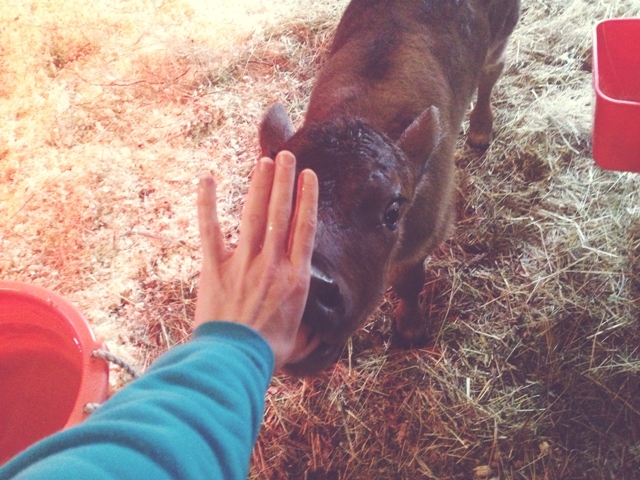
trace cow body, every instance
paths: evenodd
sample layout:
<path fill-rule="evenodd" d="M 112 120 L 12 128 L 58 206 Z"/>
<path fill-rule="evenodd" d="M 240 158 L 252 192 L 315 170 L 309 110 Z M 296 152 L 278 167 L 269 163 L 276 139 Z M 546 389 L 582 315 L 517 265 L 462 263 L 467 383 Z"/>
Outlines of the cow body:
<path fill-rule="evenodd" d="M 290 150 L 298 158 L 298 168 L 312 168 L 320 181 L 319 213 L 310 294 L 303 320 L 313 350 L 287 367 L 295 374 L 314 373 L 335 361 L 349 336 L 360 326 L 379 303 L 390 282 L 400 299 L 395 313 L 397 333 L 406 343 L 415 344 L 424 338 L 427 322 L 418 305 L 418 296 L 425 283 L 424 259 L 449 235 L 454 216 L 454 149 L 461 123 L 476 88 L 479 96 L 471 115 L 467 142 L 474 147 L 486 147 L 492 138 L 491 91 L 503 68 L 506 42 L 518 19 L 519 0 L 353 0 L 348 6 L 337 29 L 328 60 L 316 80 L 303 126 L 295 133 L 282 105 L 276 104 L 266 114 L 259 133 L 263 154 L 273 157 L 280 149 Z"/>

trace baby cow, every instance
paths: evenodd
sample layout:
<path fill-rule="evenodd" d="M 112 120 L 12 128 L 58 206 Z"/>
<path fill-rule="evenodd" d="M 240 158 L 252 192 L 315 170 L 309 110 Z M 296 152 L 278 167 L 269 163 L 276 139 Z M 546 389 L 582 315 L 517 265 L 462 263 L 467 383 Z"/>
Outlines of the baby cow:
<path fill-rule="evenodd" d="M 283 148 L 296 154 L 299 169 L 310 168 L 316 172 L 320 186 L 318 228 L 313 255 L 311 289 L 301 325 L 309 339 L 307 350 L 287 368 L 298 376 L 312 374 L 335 362 L 348 339 L 380 303 L 389 282 L 400 299 L 395 314 L 397 333 L 406 344 L 419 343 L 425 335 L 427 320 L 419 308 L 418 296 L 425 283 L 424 261 L 427 255 L 449 235 L 454 217 L 454 150 L 462 119 L 477 88 L 477 100 L 471 115 L 467 141 L 471 146 L 485 148 L 491 140 L 493 118 L 490 106 L 491 90 L 504 68 L 506 43 L 519 17 L 519 0 L 352 0 L 340 21 L 327 62 L 317 78 L 303 126 L 296 133 L 283 107 L 278 103 L 267 111 L 259 131 L 263 154 L 272 157 Z"/>

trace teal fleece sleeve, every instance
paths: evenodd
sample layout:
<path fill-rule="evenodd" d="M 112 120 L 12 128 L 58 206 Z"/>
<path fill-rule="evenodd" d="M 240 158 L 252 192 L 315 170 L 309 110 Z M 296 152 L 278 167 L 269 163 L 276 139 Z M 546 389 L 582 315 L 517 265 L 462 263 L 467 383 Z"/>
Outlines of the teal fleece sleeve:
<path fill-rule="evenodd" d="M 232 322 L 208 322 L 197 328 L 190 342 L 172 349 L 160 357 L 143 376 L 117 393 L 80 425 L 46 438 L 15 457 L 0 469 L 0 479 L 137 479 L 246 479 L 251 455 L 262 419 L 265 395 L 274 367 L 273 352 L 264 339 L 250 328 Z"/>

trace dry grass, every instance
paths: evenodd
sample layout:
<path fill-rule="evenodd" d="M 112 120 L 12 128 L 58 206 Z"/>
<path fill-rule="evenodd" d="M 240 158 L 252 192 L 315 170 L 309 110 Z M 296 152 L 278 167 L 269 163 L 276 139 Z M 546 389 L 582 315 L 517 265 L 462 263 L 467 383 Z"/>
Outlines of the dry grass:
<path fill-rule="evenodd" d="M 268 391 L 264 425 L 254 455 L 250 478 L 371 479 L 381 478 L 640 479 L 640 176 L 599 170 L 591 161 L 591 27 L 599 18 L 640 15 L 640 5 L 633 0 L 590 1 L 524 0 L 522 19 L 511 44 L 509 66 L 495 93 L 496 139 L 488 151 L 481 155 L 459 144 L 459 218 L 456 233 L 429 261 L 424 300 L 432 322 L 430 346 L 407 351 L 395 346 L 391 331 L 393 300 L 390 296 L 349 345 L 336 368 L 310 381 L 276 377 Z M 124 2 L 38 0 L 29 4 L 11 0 L 0 7 L 0 276 L 35 283 L 60 291 L 82 309 L 112 350 L 144 369 L 158 354 L 187 337 L 197 282 L 199 257 L 194 205 L 194 180 L 202 169 L 212 169 L 221 184 L 223 223 L 230 244 L 235 243 L 239 213 L 249 174 L 258 153 L 256 126 L 265 107 L 276 99 L 287 104 L 295 122 L 301 118 L 317 70 L 346 0 L 262 2 L 258 0 L 217 1 L 215 8 L 196 1 Z M 127 379 L 114 370 L 113 389 Z"/>

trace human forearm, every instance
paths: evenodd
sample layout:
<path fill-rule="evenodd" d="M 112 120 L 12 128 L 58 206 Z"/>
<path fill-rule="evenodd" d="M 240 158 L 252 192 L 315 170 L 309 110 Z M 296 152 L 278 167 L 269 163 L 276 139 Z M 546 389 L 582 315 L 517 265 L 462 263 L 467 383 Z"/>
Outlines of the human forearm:
<path fill-rule="evenodd" d="M 0 470 L 0 478 L 74 479 L 101 478 L 172 479 L 185 478 L 246 478 L 251 451 L 257 435 L 264 407 L 264 397 L 273 369 L 273 355 L 271 349 L 259 335 L 249 328 L 226 322 L 207 322 L 195 331 L 193 340 L 166 353 L 155 362 L 145 375 L 118 393 L 81 425 L 48 438 L 17 457 Z"/>

